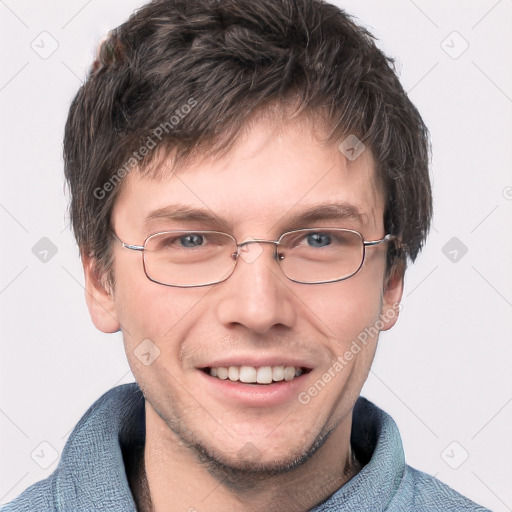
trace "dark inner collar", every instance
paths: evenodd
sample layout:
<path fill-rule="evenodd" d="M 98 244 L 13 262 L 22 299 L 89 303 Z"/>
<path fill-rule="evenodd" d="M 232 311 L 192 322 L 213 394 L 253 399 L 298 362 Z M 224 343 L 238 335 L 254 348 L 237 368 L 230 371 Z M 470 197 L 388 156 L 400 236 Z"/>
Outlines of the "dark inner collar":
<path fill-rule="evenodd" d="M 129 420 L 125 422 L 119 434 L 119 441 L 121 448 L 125 470 L 128 482 L 136 507 L 139 512 L 150 512 L 152 509 L 151 499 L 144 464 L 144 454 L 146 427 L 145 422 L 145 400 L 141 392 L 140 400 L 137 403 L 133 411 L 133 415 Z"/>

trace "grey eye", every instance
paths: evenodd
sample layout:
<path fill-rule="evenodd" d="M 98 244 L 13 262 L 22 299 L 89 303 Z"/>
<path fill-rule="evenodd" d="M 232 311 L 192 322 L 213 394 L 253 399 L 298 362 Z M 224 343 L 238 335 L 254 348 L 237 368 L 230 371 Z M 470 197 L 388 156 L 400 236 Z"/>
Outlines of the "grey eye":
<path fill-rule="evenodd" d="M 324 247 L 331 244 L 331 236 L 325 233 L 315 233 L 307 235 L 307 239 L 308 245 L 312 247 Z"/>
<path fill-rule="evenodd" d="M 181 237 L 180 236 L 180 241 L 183 246 L 185 247 L 192 248 L 197 247 L 203 244 L 204 240 L 204 236 L 197 234 L 188 234 Z"/>

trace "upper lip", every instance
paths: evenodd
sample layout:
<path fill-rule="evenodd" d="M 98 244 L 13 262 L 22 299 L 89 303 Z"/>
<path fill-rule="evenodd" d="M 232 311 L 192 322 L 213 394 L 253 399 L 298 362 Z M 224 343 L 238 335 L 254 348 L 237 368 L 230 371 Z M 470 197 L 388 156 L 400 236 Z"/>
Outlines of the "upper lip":
<path fill-rule="evenodd" d="M 198 366 L 200 368 L 211 368 L 237 366 L 248 366 L 256 368 L 274 366 L 280 366 L 280 365 L 311 370 L 313 367 L 311 361 L 307 361 L 304 359 L 295 358 L 288 355 L 278 355 L 266 357 L 242 356 L 225 357 L 216 359 L 207 364 Z"/>

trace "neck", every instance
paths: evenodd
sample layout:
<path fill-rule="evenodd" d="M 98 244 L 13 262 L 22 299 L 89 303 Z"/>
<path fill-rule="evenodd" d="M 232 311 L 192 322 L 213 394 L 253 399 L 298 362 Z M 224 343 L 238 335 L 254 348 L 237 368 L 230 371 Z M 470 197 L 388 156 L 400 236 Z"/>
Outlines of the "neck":
<path fill-rule="evenodd" d="M 196 449 L 169 437 L 169 429 L 155 413 L 148 407 L 146 411 L 146 443 L 135 484 L 132 488 L 140 512 L 180 512 L 206 509 L 211 512 L 230 510 L 244 510 L 248 512 L 281 512 L 286 510 L 307 511 L 322 502 L 354 476 L 361 468 L 350 446 L 351 416 L 342 421 L 331 434 L 322 439 L 316 451 L 306 460 L 290 467 L 287 471 L 276 474 L 260 472 L 239 472 L 210 459 Z"/>

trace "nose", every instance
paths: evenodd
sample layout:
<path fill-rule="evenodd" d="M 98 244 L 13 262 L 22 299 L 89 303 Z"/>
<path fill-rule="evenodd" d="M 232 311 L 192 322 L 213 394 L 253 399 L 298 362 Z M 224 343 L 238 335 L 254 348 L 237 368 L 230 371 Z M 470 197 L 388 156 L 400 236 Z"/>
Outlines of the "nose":
<path fill-rule="evenodd" d="M 236 268 L 230 278 L 219 285 L 219 300 L 217 304 L 217 316 L 220 322 L 227 327 L 242 326 L 258 334 L 264 334 L 276 328 L 293 327 L 296 317 L 296 307 L 294 307 L 294 294 L 291 289 L 292 283 L 288 281 L 281 271 L 274 256 L 276 247 L 272 244 L 260 243 L 253 241 L 249 244 L 241 244 Z"/>

